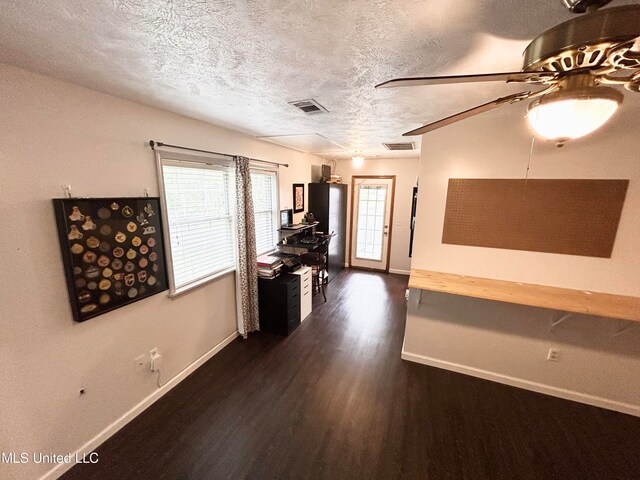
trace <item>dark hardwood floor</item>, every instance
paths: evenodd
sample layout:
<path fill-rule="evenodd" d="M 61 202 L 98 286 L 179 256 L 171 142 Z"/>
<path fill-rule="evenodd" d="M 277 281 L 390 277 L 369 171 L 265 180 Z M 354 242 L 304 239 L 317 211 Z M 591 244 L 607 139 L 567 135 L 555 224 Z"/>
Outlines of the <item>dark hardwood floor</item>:
<path fill-rule="evenodd" d="M 629 416 L 400 360 L 406 311 L 404 295 L 408 277 L 347 270 L 328 286 L 326 304 L 316 295 L 313 314 L 288 338 L 261 333 L 233 342 L 99 448 L 99 464 L 76 465 L 63 479 L 110 479 L 396 479 L 640 479 L 640 418 Z"/>

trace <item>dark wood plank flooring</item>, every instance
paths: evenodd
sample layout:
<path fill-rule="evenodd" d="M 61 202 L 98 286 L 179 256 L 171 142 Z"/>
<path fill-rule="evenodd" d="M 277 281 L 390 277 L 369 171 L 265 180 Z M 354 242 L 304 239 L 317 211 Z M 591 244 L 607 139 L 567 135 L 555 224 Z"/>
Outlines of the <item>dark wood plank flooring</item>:
<path fill-rule="evenodd" d="M 244 341 L 239 338 L 97 449 L 100 460 L 96 465 L 77 465 L 64 476 L 64 480 L 121 479 L 421 479 L 640 479 L 640 419 L 434 368 L 402 361 L 400 355 L 406 314 L 404 296 L 407 277 L 346 270 L 327 287 L 327 304 L 316 295 L 313 314 L 288 339 L 261 332 Z"/>

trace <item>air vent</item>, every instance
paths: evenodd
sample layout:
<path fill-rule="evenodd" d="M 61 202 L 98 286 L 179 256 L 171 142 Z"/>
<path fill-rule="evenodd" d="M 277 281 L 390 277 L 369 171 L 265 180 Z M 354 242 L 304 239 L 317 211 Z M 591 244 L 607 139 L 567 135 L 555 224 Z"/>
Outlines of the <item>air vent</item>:
<path fill-rule="evenodd" d="M 307 99 L 298 101 L 288 102 L 288 103 L 299 109 L 308 115 L 313 115 L 325 113 L 328 113 L 328 110 L 313 99 Z"/>
<path fill-rule="evenodd" d="M 413 142 L 407 142 L 405 143 L 383 143 L 384 146 L 389 150 L 414 150 L 415 146 Z"/>

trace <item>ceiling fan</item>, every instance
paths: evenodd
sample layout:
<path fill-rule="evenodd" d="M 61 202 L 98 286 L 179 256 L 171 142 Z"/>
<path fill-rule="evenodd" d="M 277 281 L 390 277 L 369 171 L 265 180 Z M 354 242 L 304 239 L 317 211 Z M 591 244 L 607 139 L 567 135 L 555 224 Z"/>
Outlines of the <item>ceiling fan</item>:
<path fill-rule="evenodd" d="M 561 0 L 572 13 L 583 14 L 548 30 L 534 39 L 525 49 L 522 71 L 518 72 L 430 77 L 400 78 L 387 81 L 376 86 L 380 88 L 495 81 L 545 86 L 539 91 L 524 91 L 497 99 L 407 132 L 404 136 L 420 135 L 499 107 L 527 100 L 533 100 L 528 109 L 527 119 L 537 133 L 559 144 L 591 133 L 606 123 L 623 101 L 623 94 L 612 87 L 621 85 L 631 92 L 640 92 L 640 4 L 598 10 L 612 0 Z"/>

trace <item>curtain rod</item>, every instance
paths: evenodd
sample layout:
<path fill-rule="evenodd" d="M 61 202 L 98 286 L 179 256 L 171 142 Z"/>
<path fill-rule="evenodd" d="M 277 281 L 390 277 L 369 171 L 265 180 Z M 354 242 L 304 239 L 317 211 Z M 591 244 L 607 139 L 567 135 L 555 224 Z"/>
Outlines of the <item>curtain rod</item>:
<path fill-rule="evenodd" d="M 185 150 L 203 153 L 205 153 L 235 158 L 235 155 L 221 153 L 212 151 L 204 150 L 181 146 L 163 143 L 164 142 L 157 142 L 153 140 L 149 140 L 149 144 L 153 151 L 157 147 L 167 147 Z M 250 161 L 262 163 L 279 166 L 289 167 L 289 164 L 285 164 L 263 160 L 251 158 L 249 158 Z"/>

